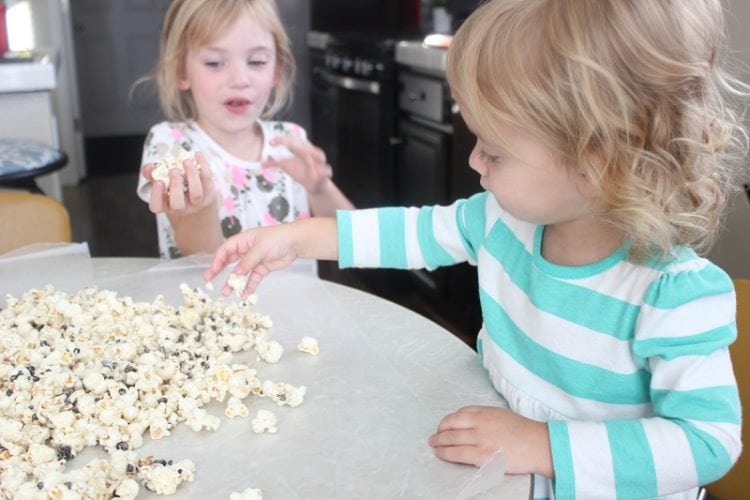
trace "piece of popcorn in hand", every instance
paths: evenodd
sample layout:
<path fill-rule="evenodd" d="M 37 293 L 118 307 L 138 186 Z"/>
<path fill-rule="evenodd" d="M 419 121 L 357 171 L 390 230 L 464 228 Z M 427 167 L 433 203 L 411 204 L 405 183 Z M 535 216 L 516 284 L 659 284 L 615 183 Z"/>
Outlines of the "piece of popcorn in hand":
<path fill-rule="evenodd" d="M 233 273 L 231 273 L 228 278 L 226 283 L 231 289 L 235 291 L 236 295 L 240 298 L 242 298 L 242 294 L 246 287 L 249 277 L 245 275 L 240 275 Z M 257 294 L 250 294 L 245 300 L 253 305 L 257 303 Z"/>
<path fill-rule="evenodd" d="M 267 410 L 262 409 L 257 411 L 256 417 L 252 421 L 253 431 L 258 434 L 266 432 L 272 433 L 276 433 L 278 429 L 277 426 L 277 418 L 275 414 Z"/>
<path fill-rule="evenodd" d="M 239 492 L 232 492 L 230 495 L 230 500 L 262 500 L 262 490 L 253 488 L 249 488 Z"/>
<path fill-rule="evenodd" d="M 154 162 L 154 168 L 151 175 L 153 181 L 159 180 L 165 183 L 165 188 L 168 190 L 170 185 L 170 178 L 169 174 L 172 169 L 177 169 L 184 173 L 184 160 L 192 160 L 198 170 L 201 170 L 201 165 L 195 157 L 195 155 L 181 148 L 177 155 L 171 159 L 167 159 L 167 158 Z M 211 168 L 209 163 L 209 168 Z"/>
<path fill-rule="evenodd" d="M 317 340 L 313 337 L 305 336 L 301 340 L 297 347 L 298 350 L 312 355 L 317 355 L 319 352 L 319 348 Z"/>

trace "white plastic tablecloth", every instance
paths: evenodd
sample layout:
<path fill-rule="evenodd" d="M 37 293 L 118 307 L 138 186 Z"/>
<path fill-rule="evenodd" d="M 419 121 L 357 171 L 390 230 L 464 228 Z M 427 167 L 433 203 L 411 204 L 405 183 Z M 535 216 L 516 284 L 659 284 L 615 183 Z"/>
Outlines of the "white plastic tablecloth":
<path fill-rule="evenodd" d="M 268 334 L 286 349 L 279 364 L 254 363 L 261 378 L 308 386 L 304 404 L 296 408 L 278 407 L 267 399 L 246 398 L 251 417 L 231 420 L 224 416 L 222 404 L 213 403 L 206 408 L 223 419 L 219 431 L 195 433 L 183 424 L 172 430 L 172 435 L 159 441 L 146 440 L 137 453 L 161 458 L 190 459 L 196 463 L 195 481 L 183 484 L 173 498 L 228 498 L 230 493 L 251 487 L 263 489 L 264 499 L 382 499 L 405 498 L 454 499 L 475 476 L 476 467 L 447 463 L 435 457 L 427 441 L 444 415 L 468 404 L 504 405 L 490 383 L 475 352 L 444 329 L 413 312 L 369 294 L 317 279 L 311 272 L 298 269 L 271 274 L 260 286 L 256 310 L 271 317 L 275 324 Z M 148 302 L 161 293 L 174 305 L 180 304 L 179 283 L 201 288 L 205 259 L 189 259 L 161 264 L 155 259 L 89 259 L 81 254 L 82 248 L 70 248 L 61 255 L 47 255 L 42 259 L 0 259 L 0 283 L 2 293 L 17 293 L 49 283 L 69 291 L 93 284 Z M 506 476 L 497 487 L 481 498 L 529 498 L 530 476 Z M 279 417 L 277 434 L 254 434 L 249 421 L 260 408 L 271 410 Z M 314 336 L 320 344 L 320 354 L 314 357 L 295 350 L 302 336 Z M 97 452 L 89 449 L 76 458 L 71 466 L 84 463 Z M 254 359 L 254 353 L 237 355 L 237 360 Z M 142 487 L 140 498 L 156 498 Z"/>

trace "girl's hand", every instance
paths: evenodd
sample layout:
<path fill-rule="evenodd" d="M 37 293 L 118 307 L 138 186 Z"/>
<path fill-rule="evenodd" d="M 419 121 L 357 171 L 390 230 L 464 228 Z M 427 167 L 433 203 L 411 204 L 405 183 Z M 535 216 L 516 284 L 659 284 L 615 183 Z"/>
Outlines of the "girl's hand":
<path fill-rule="evenodd" d="M 467 406 L 443 418 L 435 434 L 430 437 L 429 442 L 438 457 L 447 461 L 481 466 L 487 462 L 498 449 L 503 453 L 508 474 L 536 473 L 552 478 L 553 472 L 548 430 L 546 424 L 528 419 L 503 408 L 483 406 Z"/>
<path fill-rule="evenodd" d="M 204 274 L 204 280 L 209 282 L 225 268 L 231 262 L 239 261 L 231 273 L 242 277 L 249 274 L 246 287 L 241 296 L 245 298 L 255 291 L 263 278 L 271 272 L 289 266 L 297 257 L 295 246 L 294 230 L 290 229 L 291 223 L 282 225 L 265 227 L 248 230 L 233 236 L 228 239 L 219 247 L 209 268 Z M 234 290 L 226 284 L 222 287 L 222 294 L 226 296 Z"/>
<path fill-rule="evenodd" d="M 178 169 L 172 169 L 169 173 L 169 179 L 170 189 L 167 189 L 164 182 L 160 180 L 153 181 L 152 175 L 154 164 L 145 164 L 142 169 L 142 174 L 153 183 L 149 203 L 149 208 L 154 214 L 161 213 L 175 213 L 185 215 L 198 212 L 214 203 L 216 196 L 213 175 L 211 169 L 202 153 L 196 153 L 196 159 L 201 167 L 199 170 L 192 160 L 187 160 L 183 162 L 184 173 Z"/>
<path fill-rule="evenodd" d="M 276 166 L 283 170 L 299 183 L 312 195 L 322 194 L 326 189 L 332 177 L 332 169 L 326 160 L 326 156 L 323 150 L 304 139 L 290 134 L 272 139 L 269 145 L 276 146 L 286 146 L 294 156 L 288 159 L 282 160 L 272 159 L 266 162 L 266 166 Z"/>

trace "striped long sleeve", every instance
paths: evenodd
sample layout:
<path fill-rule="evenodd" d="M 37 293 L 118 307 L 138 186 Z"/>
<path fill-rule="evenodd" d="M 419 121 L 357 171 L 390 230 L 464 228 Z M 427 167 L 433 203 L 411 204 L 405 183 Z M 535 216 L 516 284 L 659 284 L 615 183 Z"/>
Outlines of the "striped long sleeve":
<path fill-rule="evenodd" d="M 719 268 L 685 248 L 674 259 L 637 264 L 627 260 L 627 245 L 600 262 L 578 267 L 561 266 L 545 261 L 540 252 L 544 227 L 518 221 L 502 211 L 493 198 L 484 193 L 446 207 L 392 208 L 339 213 L 340 266 L 430 268 L 466 261 L 477 265 L 484 326 L 479 334 L 478 349 L 493 384 L 518 414 L 548 423 L 556 480 L 535 479 L 535 498 L 683 498 L 727 472 L 741 451 L 739 398 L 727 348 L 736 336 L 735 303 L 731 279 Z"/>

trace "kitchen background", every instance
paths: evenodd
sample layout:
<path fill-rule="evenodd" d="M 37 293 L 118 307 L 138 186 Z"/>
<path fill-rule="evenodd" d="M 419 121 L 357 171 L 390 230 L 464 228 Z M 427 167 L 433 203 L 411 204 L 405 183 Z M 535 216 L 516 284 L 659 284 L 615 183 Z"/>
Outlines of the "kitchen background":
<path fill-rule="evenodd" d="M 421 40 L 430 32 L 452 33 L 478 0 L 277 0 L 292 42 L 298 68 L 293 107 L 282 117 L 304 126 L 314 141 L 326 149 L 338 182 L 357 205 L 443 203 L 479 190 L 478 180 L 465 162 L 473 140 L 458 116 L 453 114 L 442 72 L 444 49 L 422 47 Z M 143 140 L 150 126 L 162 119 L 153 87 L 149 83 L 133 87 L 133 83 L 151 70 L 157 55 L 160 24 L 170 0 L 6 0 L 11 50 L 48 47 L 60 54 L 57 84 L 51 95 L 59 146 L 70 156 L 69 165 L 59 173 L 63 199 L 72 216 L 75 241 L 88 241 L 93 256 L 157 256 L 154 216 L 134 194 Z M 471 344 L 479 321 L 473 273 L 466 266 L 434 273 L 339 271 L 323 264 L 321 275 L 395 299 L 443 324 Z M 750 206 L 745 195 L 736 197 L 720 239 L 710 257 L 736 278 L 750 278 Z M 750 81 L 750 33 L 744 28 L 750 20 L 750 1 L 724 0 L 729 13 L 729 44 L 741 64 L 740 75 Z"/>

